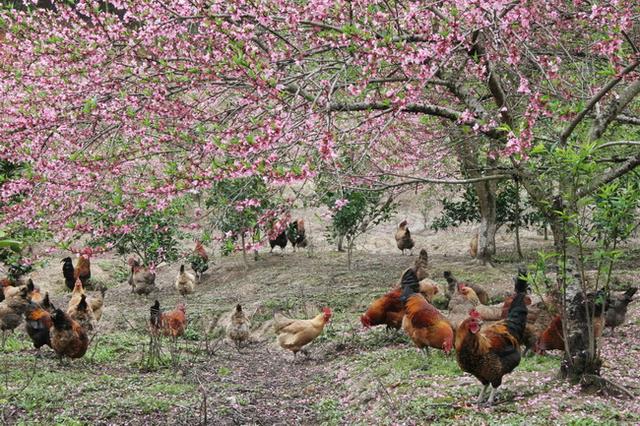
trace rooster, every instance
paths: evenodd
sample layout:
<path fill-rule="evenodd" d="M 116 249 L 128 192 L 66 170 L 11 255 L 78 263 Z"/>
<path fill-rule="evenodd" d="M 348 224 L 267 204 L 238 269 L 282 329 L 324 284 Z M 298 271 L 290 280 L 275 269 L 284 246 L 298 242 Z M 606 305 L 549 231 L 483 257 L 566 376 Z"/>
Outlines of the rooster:
<path fill-rule="evenodd" d="M 207 271 L 209 258 L 207 253 L 201 241 L 197 240 L 195 242 L 195 247 L 190 258 L 191 268 L 195 272 L 198 283 L 202 277 L 204 272 Z"/>
<path fill-rule="evenodd" d="M 306 232 L 304 223 L 304 219 L 297 219 L 290 224 L 287 230 L 287 237 L 289 241 L 293 247 L 294 253 L 297 247 L 303 248 L 307 246 Z"/>
<path fill-rule="evenodd" d="M 279 313 L 274 314 L 274 330 L 277 336 L 277 341 L 282 348 L 292 351 L 294 355 L 294 362 L 298 352 L 301 351 L 307 355 L 309 354 L 303 347 L 311 342 L 318 337 L 332 316 L 331 308 L 325 307 L 320 314 L 311 319 L 300 320 L 298 319 L 290 319 Z"/>
<path fill-rule="evenodd" d="M 185 296 L 186 294 L 190 294 L 194 292 L 196 283 L 196 277 L 192 274 L 185 271 L 185 266 L 181 264 L 180 271 L 175 282 L 175 289 L 179 292 L 181 296 Z"/>
<path fill-rule="evenodd" d="M 511 372 L 519 365 L 521 358 L 520 346 L 523 340 L 524 331 L 526 326 L 528 310 L 524 300 L 526 295 L 527 282 L 519 276 L 516 281 L 517 296 L 513 299 L 507 319 L 481 327 L 481 315 L 473 308 L 469 313 L 469 317 L 461 323 L 456 332 L 455 343 L 458 364 L 462 370 L 475 376 L 483 385 L 478 400 L 478 405 L 482 404 L 487 387 L 493 386 L 486 405 L 493 405 L 496 391 L 501 384 L 503 376 Z"/>
<path fill-rule="evenodd" d="M 179 303 L 175 309 L 171 311 L 163 312 L 160 309 L 160 304 L 157 299 L 154 304 L 150 309 L 150 321 L 151 331 L 154 333 L 161 333 L 165 336 L 170 336 L 174 339 L 183 335 L 187 326 L 186 307 L 183 303 Z"/>
<path fill-rule="evenodd" d="M 234 343 L 237 350 L 248 341 L 250 333 L 250 321 L 246 316 L 240 304 L 237 304 L 234 312 L 231 317 L 231 321 L 227 327 L 227 335 Z"/>
<path fill-rule="evenodd" d="M 61 309 L 55 309 L 51 315 L 52 326 L 50 329 L 50 341 L 52 349 L 61 357 L 66 356 L 73 359 L 80 358 L 85 355 L 89 344 L 89 340 L 86 331 L 80 325 Z"/>
<path fill-rule="evenodd" d="M 282 252 L 283 252 L 287 244 L 287 239 L 286 230 L 284 230 L 278 234 L 275 238 L 276 239 L 269 239 L 269 243 L 271 248 L 269 253 L 272 253 L 274 248 L 276 246 L 280 247 L 281 251 Z"/>
<path fill-rule="evenodd" d="M 403 275 L 401 282 L 403 293 L 401 298 L 404 302 L 405 315 L 402 321 L 402 327 L 406 334 L 409 336 L 419 349 L 423 349 L 428 352 L 429 347 L 441 349 L 449 353 L 453 344 L 453 331 L 451 326 L 445 317 L 434 307 L 427 301 L 423 295 L 414 290 L 420 286 L 416 275 L 412 269 L 408 269 Z"/>
<path fill-rule="evenodd" d="M 156 290 L 155 281 L 156 275 L 147 267 L 143 267 L 140 262 L 133 258 L 129 258 L 128 263 L 131 269 L 128 282 L 132 288 L 132 292 L 141 295 L 147 295 Z"/>
<path fill-rule="evenodd" d="M 402 320 L 405 314 L 404 302 L 401 300 L 402 292 L 402 288 L 396 288 L 377 299 L 372 303 L 364 314 L 360 318 L 363 327 L 368 328 L 379 325 L 386 325 L 386 329 L 399 329 L 402 325 Z M 418 290 L 429 303 L 438 292 L 438 286 L 427 278 L 419 282 Z"/>
<path fill-rule="evenodd" d="M 487 292 L 483 288 L 476 284 L 468 283 L 464 283 L 464 286 L 469 287 L 474 291 L 478 298 L 479 302 L 486 306 L 489 302 L 489 297 Z M 444 271 L 443 275 L 446 280 L 448 284 L 447 289 L 447 296 L 452 297 L 459 283 L 457 279 L 454 277 L 450 271 Z"/>
<path fill-rule="evenodd" d="M 415 244 L 413 239 L 412 239 L 410 231 L 407 225 L 407 220 L 403 220 L 399 225 L 397 230 L 395 234 L 395 239 L 397 244 L 398 250 L 399 248 L 404 256 L 405 250 L 409 250 L 409 254 L 412 255 L 412 250 Z"/>

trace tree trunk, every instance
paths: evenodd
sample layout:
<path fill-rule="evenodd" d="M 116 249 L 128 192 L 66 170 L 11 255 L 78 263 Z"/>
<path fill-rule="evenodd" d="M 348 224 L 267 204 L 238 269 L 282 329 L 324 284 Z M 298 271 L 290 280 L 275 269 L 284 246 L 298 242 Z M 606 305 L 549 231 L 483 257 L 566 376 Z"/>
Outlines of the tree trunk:
<path fill-rule="evenodd" d="M 250 269 L 249 268 L 249 264 L 248 263 L 246 250 L 245 239 L 245 235 L 243 231 L 241 235 L 242 252 L 244 265 L 246 270 Z"/>
<path fill-rule="evenodd" d="M 344 238 L 344 236 L 343 235 L 339 235 L 337 241 L 337 248 L 338 252 L 344 252 L 343 244 Z"/>
<path fill-rule="evenodd" d="M 566 293 L 565 322 L 565 346 L 566 350 L 561 367 L 561 375 L 574 383 L 590 384 L 591 380 L 584 379 L 600 375 L 600 369 L 603 361 L 598 357 L 597 342 L 595 337 L 593 317 L 595 308 L 594 297 L 587 296 L 585 284 L 581 282 L 580 274 L 575 265 L 575 261 L 568 259 L 567 264 L 565 289 Z M 561 273 L 557 278 L 562 280 Z"/>
<path fill-rule="evenodd" d="M 495 236 L 497 231 L 496 212 L 496 181 L 482 181 L 474 184 L 478 198 L 481 217 L 480 227 L 478 233 L 478 243 L 477 260 L 483 264 L 491 264 L 491 260 L 496 251 L 495 244 Z"/>
<path fill-rule="evenodd" d="M 354 240 L 348 240 L 347 256 L 348 264 L 348 268 L 349 272 L 351 270 L 352 262 L 352 253 L 354 245 Z"/>

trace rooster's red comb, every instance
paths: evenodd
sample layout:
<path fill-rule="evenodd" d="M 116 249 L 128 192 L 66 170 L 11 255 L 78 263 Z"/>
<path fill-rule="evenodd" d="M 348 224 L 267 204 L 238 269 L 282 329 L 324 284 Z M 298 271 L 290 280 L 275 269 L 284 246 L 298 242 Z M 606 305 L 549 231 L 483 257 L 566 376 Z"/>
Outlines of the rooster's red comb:
<path fill-rule="evenodd" d="M 476 309 L 471 309 L 469 313 L 469 316 L 474 319 L 479 319 L 482 317 Z"/>

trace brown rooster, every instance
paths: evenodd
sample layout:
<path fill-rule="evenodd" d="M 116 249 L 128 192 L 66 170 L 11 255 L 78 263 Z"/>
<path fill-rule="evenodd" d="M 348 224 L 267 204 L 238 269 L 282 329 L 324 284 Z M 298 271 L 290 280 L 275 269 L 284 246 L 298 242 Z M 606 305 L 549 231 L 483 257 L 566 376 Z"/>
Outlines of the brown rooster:
<path fill-rule="evenodd" d="M 44 297 L 41 302 L 36 302 L 32 299 L 31 303 L 27 307 L 25 314 L 26 330 L 33 343 L 35 348 L 38 349 L 45 345 L 51 346 L 50 337 L 50 329 L 53 325 L 51 314 L 56 308 L 50 303 L 48 293 Z"/>
<path fill-rule="evenodd" d="M 412 269 L 408 269 L 403 275 L 401 282 L 403 293 L 401 298 L 404 302 L 405 307 L 405 315 L 402 321 L 402 328 L 415 344 L 418 348 L 426 350 L 430 347 L 441 349 L 449 353 L 453 344 L 453 331 L 451 326 L 445 317 L 434 307 L 426 300 L 422 294 L 415 292 L 415 288 L 419 285 L 416 274 Z"/>
<path fill-rule="evenodd" d="M 160 304 L 157 299 L 150 310 L 150 325 L 153 333 L 161 333 L 165 336 L 172 337 L 174 340 L 183 335 L 187 326 L 186 307 L 183 303 L 179 303 L 175 309 L 170 311 L 164 312 L 160 311 Z"/>
<path fill-rule="evenodd" d="M 410 231 L 407 225 L 407 220 L 403 220 L 399 225 L 397 230 L 395 234 L 395 239 L 397 244 L 398 250 L 399 248 L 404 256 L 405 250 L 409 250 L 409 254 L 412 255 L 412 250 L 415 244 L 413 239 L 412 239 Z"/>
<path fill-rule="evenodd" d="M 514 370 L 521 360 L 520 346 L 523 340 L 523 335 L 527 320 L 528 311 L 524 301 L 526 294 L 526 281 L 518 279 L 516 286 L 519 291 L 510 308 L 507 319 L 481 327 L 481 316 L 475 309 L 471 310 L 467 319 L 461 323 L 456 332 L 455 343 L 458 364 L 462 370 L 475 376 L 483 385 L 478 400 L 479 405 L 483 402 L 484 394 L 488 386 L 492 386 L 491 393 L 486 404 L 493 405 L 496 391 L 501 384 L 503 376 Z"/>
<path fill-rule="evenodd" d="M 396 288 L 377 299 L 372 303 L 364 314 L 360 318 L 363 327 L 368 328 L 379 325 L 386 325 L 387 330 L 392 329 L 400 329 L 405 312 L 404 304 L 401 299 L 402 293 L 402 288 Z M 425 279 L 419 282 L 419 291 L 429 303 L 438 292 L 438 286 L 429 279 Z"/>

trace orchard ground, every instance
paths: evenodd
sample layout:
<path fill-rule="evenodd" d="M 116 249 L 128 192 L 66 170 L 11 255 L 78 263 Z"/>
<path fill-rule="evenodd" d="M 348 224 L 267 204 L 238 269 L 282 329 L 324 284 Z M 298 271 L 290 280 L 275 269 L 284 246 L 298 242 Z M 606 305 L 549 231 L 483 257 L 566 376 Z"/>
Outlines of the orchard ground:
<path fill-rule="evenodd" d="M 47 347 L 38 356 L 22 327 L 8 340 L 0 367 L 0 421 L 4 424 L 190 424 L 353 424 L 574 424 L 640 424 L 638 368 L 640 364 L 640 303 L 631 303 L 626 323 L 611 337 L 607 331 L 602 339 L 603 375 L 637 396 L 632 400 L 585 393 L 556 378 L 561 354 L 526 357 L 514 373 L 505 377 L 495 408 L 478 408 L 474 405 L 480 382 L 459 370 L 454 357 L 432 350 L 429 356 L 419 353 L 402 333 L 387 333 L 384 329 L 363 330 L 358 319 L 370 302 L 394 284 L 403 270 L 412 264 L 420 248 L 429 250 L 430 276 L 443 284 L 442 271 L 451 269 L 458 278 L 484 285 L 496 302 L 511 289 L 518 261 L 512 235 L 499 233 L 495 268 L 474 265 L 468 255 L 472 226 L 436 233 L 425 228 L 417 210 L 403 205 L 392 222 L 381 225 L 359 240 L 351 272 L 346 268 L 346 253 L 338 253 L 324 240 L 322 213 L 308 210 L 298 215 L 304 217 L 313 243 L 311 249 L 293 253 L 289 245 L 283 256 L 262 250 L 256 262 L 251 255 L 249 269 L 245 270 L 240 253 L 223 259 L 217 255 L 196 292 L 186 298 L 189 329 L 176 345 L 163 341 L 163 364 L 151 369 L 143 362 L 149 338 L 145 326 L 153 299 L 159 299 L 164 309 L 173 308 L 180 298 L 172 287 L 180 263 L 160 266 L 157 281 L 160 291 L 148 297 L 133 296 L 127 283 L 126 259 L 105 254 L 92 259 L 93 280 L 108 285 L 104 315 L 85 358 L 61 364 Z M 310 347 L 311 358 L 292 364 L 292 354 L 278 347 L 268 325 L 274 311 L 282 310 L 294 317 L 311 317 L 327 304 L 335 314 L 323 333 Z M 224 313 L 229 312 L 239 302 L 251 313 L 256 341 L 240 352 L 223 339 Z M 65 253 L 54 253 L 43 268 L 32 274 L 37 285 L 51 292 L 54 304 L 65 306 L 69 296 L 64 287 L 59 260 Z M 413 258 L 401 255 L 392 236 L 397 223 L 407 217 L 417 245 Z M 615 273 L 621 283 L 638 283 L 639 251 L 635 240 Z M 527 261 L 534 261 L 537 250 L 550 249 L 551 242 L 534 232 L 525 232 L 522 239 Z"/>

